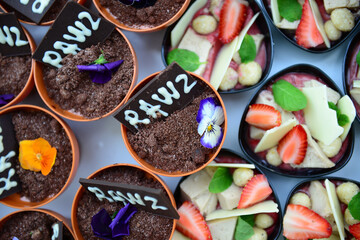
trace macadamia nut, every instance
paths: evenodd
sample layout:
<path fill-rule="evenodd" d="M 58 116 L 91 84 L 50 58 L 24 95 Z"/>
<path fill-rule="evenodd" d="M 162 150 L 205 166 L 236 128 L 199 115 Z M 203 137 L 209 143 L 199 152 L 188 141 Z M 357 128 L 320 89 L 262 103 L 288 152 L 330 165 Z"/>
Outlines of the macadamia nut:
<path fill-rule="evenodd" d="M 290 200 L 291 205 L 292 204 L 301 205 L 306 207 L 310 209 L 311 209 L 311 202 L 310 198 L 307 194 L 300 192 L 298 192 L 292 196 Z"/>
<path fill-rule="evenodd" d="M 201 15 L 194 19 L 192 23 L 192 26 L 195 31 L 200 34 L 209 34 L 216 30 L 217 25 L 217 21 L 216 20 L 213 16 L 207 15 Z"/>
<path fill-rule="evenodd" d="M 353 218 L 353 217 L 350 212 L 348 208 L 347 207 L 344 214 L 345 222 L 350 225 L 351 225 L 355 224 L 360 223 L 360 221 Z"/>
<path fill-rule="evenodd" d="M 350 31 L 354 28 L 355 24 L 355 20 L 354 16 L 351 12 L 351 11 L 345 8 L 340 8 L 333 10 L 331 13 L 331 20 L 336 28 L 341 31 L 347 32 Z"/>
<path fill-rule="evenodd" d="M 282 161 L 279 155 L 276 147 L 269 149 L 266 155 L 266 159 L 268 162 L 270 164 L 274 166 L 278 166 L 282 164 Z"/>
<path fill-rule="evenodd" d="M 320 142 L 318 142 L 319 145 L 321 149 L 325 154 L 326 156 L 330 158 L 336 156 L 339 152 L 341 148 L 342 144 L 342 140 L 340 138 L 336 138 L 330 145 L 325 145 L 324 143 Z"/>
<path fill-rule="evenodd" d="M 342 32 L 336 28 L 331 20 L 328 20 L 324 25 L 324 27 L 326 34 L 331 41 L 335 41 L 341 38 Z"/>
<path fill-rule="evenodd" d="M 261 67 L 257 62 L 253 61 L 252 62 L 240 64 L 238 72 L 239 72 L 239 83 L 245 86 L 249 86 L 254 85 L 260 81 L 262 75 L 262 71 Z"/>
<path fill-rule="evenodd" d="M 268 228 L 274 224 L 274 220 L 270 215 L 262 213 L 255 216 L 255 226 L 260 228 L 264 229 Z"/>
<path fill-rule="evenodd" d="M 233 178 L 234 184 L 240 187 L 244 187 L 247 183 L 254 175 L 254 174 L 253 170 L 245 168 L 239 168 L 235 170 L 233 174 Z"/>
<path fill-rule="evenodd" d="M 234 69 L 229 67 L 226 71 L 226 72 L 220 84 L 219 89 L 224 91 L 229 90 L 235 87 L 237 83 L 238 75 L 238 74 Z"/>
<path fill-rule="evenodd" d="M 254 236 L 253 234 L 248 240 L 267 240 L 267 235 L 266 231 L 260 228 L 256 227 L 253 228 L 254 232 Z"/>
<path fill-rule="evenodd" d="M 347 182 L 340 184 L 336 189 L 337 195 L 340 201 L 348 205 L 352 198 L 360 191 L 359 187 L 355 184 L 351 182 Z"/>

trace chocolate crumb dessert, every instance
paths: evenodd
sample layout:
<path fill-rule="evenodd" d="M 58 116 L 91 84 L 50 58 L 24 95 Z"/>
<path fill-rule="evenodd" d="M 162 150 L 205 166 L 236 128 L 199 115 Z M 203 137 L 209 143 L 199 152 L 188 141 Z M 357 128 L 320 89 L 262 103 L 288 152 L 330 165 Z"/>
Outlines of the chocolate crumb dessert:
<path fill-rule="evenodd" d="M 121 23 L 129 27 L 134 28 L 141 29 L 152 28 L 156 26 L 160 25 L 165 22 L 172 18 L 181 8 L 185 2 L 185 0 L 157 0 L 153 6 L 149 6 L 144 8 L 137 8 L 123 4 L 118 0 L 99 0 L 100 4 L 105 8 Z"/>
<path fill-rule="evenodd" d="M 103 42 L 80 51 L 77 55 L 68 54 L 62 61 L 63 66 L 59 69 L 51 68 L 44 65 L 43 76 L 49 97 L 63 109 L 87 118 L 94 118 L 103 116 L 115 108 L 125 97 L 130 88 L 134 72 L 134 63 L 130 48 L 124 38 L 115 29 L 108 39 Z M 92 82 L 88 72 L 80 72 L 76 65 L 88 65 L 94 62 L 102 53 L 106 60 L 110 62 L 124 60 L 116 72 L 112 74 L 111 80 L 103 84 L 96 83 Z"/>
<path fill-rule="evenodd" d="M 53 233 L 52 226 L 55 223 L 59 221 L 51 216 L 41 212 L 33 211 L 26 211 L 24 212 L 20 212 L 14 215 L 4 223 L 4 224 L 0 229 L 0 239 L 13 239 L 13 237 L 23 240 L 38 240 L 51 239 Z M 63 240 L 72 240 L 74 239 L 69 230 L 64 226 L 63 231 Z"/>
<path fill-rule="evenodd" d="M 131 239 L 142 240 L 156 239 L 159 240 L 165 240 L 169 239 L 172 231 L 173 224 L 173 220 L 150 213 L 140 209 L 136 212 L 130 220 L 130 236 L 123 236 L 123 240 Z M 76 214 L 78 223 L 83 239 L 90 240 L 100 239 L 94 235 L 91 226 L 92 217 L 104 208 L 109 214 L 113 214 L 125 206 L 122 202 L 117 202 L 111 203 L 106 200 L 101 201 L 92 193 L 88 191 L 84 191 L 79 200 Z M 165 191 L 160 182 L 146 176 L 146 172 L 133 167 L 112 167 L 100 172 L 93 179 L 141 186 L 159 189 L 163 189 L 164 193 Z"/>
<path fill-rule="evenodd" d="M 127 130 L 127 136 L 131 146 L 138 155 L 141 158 L 156 168 L 171 172 L 179 171 L 184 172 L 190 172 L 204 165 L 209 159 L 209 155 L 217 150 L 217 148 L 210 149 L 203 146 L 200 141 L 201 137 L 197 132 L 198 124 L 196 119 L 199 109 L 200 101 L 210 97 L 216 99 L 218 98 L 207 85 L 204 92 L 193 100 L 189 105 L 182 109 L 174 112 L 168 117 L 163 120 L 157 121 L 150 125 L 144 125 L 141 130 L 135 134 Z"/>
<path fill-rule="evenodd" d="M 70 173 L 72 165 L 72 151 L 70 142 L 65 131 L 60 124 L 52 117 L 40 111 L 18 111 L 13 113 L 12 121 L 13 123 L 16 135 L 17 141 L 37 139 L 41 137 L 48 141 L 51 145 L 57 149 L 56 159 L 51 171 L 46 177 L 40 172 L 29 171 L 22 168 L 18 160 L 16 164 L 16 171 L 19 176 L 22 188 L 20 195 L 27 198 L 32 202 L 37 202 L 45 199 L 58 193 L 66 183 Z"/>
<path fill-rule="evenodd" d="M 30 74 L 31 70 L 31 55 L 19 56 L 3 56 L 2 57 L 0 53 L 0 95 L 7 94 L 12 94 L 16 96 L 20 93 L 25 86 Z"/>

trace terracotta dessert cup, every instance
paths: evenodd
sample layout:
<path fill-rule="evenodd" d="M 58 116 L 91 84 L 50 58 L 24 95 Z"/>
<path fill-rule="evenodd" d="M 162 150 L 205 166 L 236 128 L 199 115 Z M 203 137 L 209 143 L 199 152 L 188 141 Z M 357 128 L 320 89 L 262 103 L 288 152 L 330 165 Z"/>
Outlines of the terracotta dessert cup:
<path fill-rule="evenodd" d="M 174 177 L 183 176 L 195 173 L 203 168 L 213 160 L 219 152 L 224 142 L 227 129 L 227 120 L 225 106 L 218 92 L 207 82 L 202 78 L 192 73 L 188 72 L 193 79 L 197 81 L 204 90 L 186 106 L 163 119 L 144 126 L 142 129 L 135 133 L 131 131 L 125 126 L 121 125 L 122 136 L 128 150 L 134 159 L 141 165 L 148 170 L 157 174 Z M 214 130 L 213 125 L 209 126 L 210 132 L 216 131 L 220 132 L 219 138 L 216 140 L 217 144 L 207 147 L 202 143 L 203 139 L 202 134 L 198 133 L 199 119 L 199 107 L 204 105 L 202 101 L 206 102 L 210 99 L 210 104 L 217 108 L 221 108 L 221 122 L 214 124 L 220 129 Z M 143 80 L 134 88 L 130 94 L 130 100 L 149 83 L 158 76 L 160 76 L 159 71 L 147 77 Z"/>
<path fill-rule="evenodd" d="M 126 100 L 137 79 L 138 69 L 138 65 L 135 51 L 126 37 L 119 29 L 115 29 L 105 41 L 94 45 L 81 51 L 75 55 L 70 54 L 62 60 L 63 66 L 59 68 L 50 67 L 39 62 L 36 62 L 35 69 L 35 83 L 40 96 L 49 108 L 61 116 L 70 120 L 83 122 L 97 120 L 111 115 L 118 110 Z M 91 64 L 102 56 L 111 64 L 123 60 L 115 72 L 113 72 L 109 81 L 104 83 L 98 83 L 93 80 L 88 72 L 80 72 L 77 67 L 80 65 L 85 66 Z"/>
<path fill-rule="evenodd" d="M 64 6 L 69 0 L 55 0 L 55 2 L 38 25 L 45 26 L 47 26 L 52 25 L 57 16 Z M 3 0 L 0 0 L 0 8 L 5 12 L 14 12 L 21 22 L 32 25 L 37 25 L 37 24 L 25 16 L 15 10 L 11 7 L 6 4 Z M 87 1 L 85 0 L 77 0 L 77 4 L 78 3 L 82 5 Z M 29 6 L 30 9 L 33 6 Z"/>
<path fill-rule="evenodd" d="M 16 105 L 0 111 L 0 116 L 2 131 L 2 141 L 4 148 L 1 153 L 2 159 L 1 165 L 3 170 L 0 174 L 1 177 L 9 178 L 12 188 L 8 189 L 3 185 L 2 194 L 6 194 L 0 201 L 2 203 L 8 206 L 16 208 L 33 208 L 42 206 L 50 202 L 59 196 L 67 187 L 71 182 L 76 172 L 79 159 L 79 147 L 75 135 L 67 124 L 60 118 L 53 113 L 45 109 L 36 106 L 28 105 Z M 19 186 L 21 187 L 17 191 L 9 192 Z"/>
<path fill-rule="evenodd" d="M 335 177 L 324 177 L 309 181 L 309 180 L 302 181 L 293 188 L 288 197 L 286 204 L 283 226 L 284 231 L 283 234 L 287 239 L 337 239 L 341 240 L 350 239 L 359 239 L 360 221 L 360 216 L 358 207 L 360 199 L 360 182 L 351 179 Z"/>
<path fill-rule="evenodd" d="M 242 1 L 232 0 L 195 0 L 190 6 L 182 18 L 172 26 L 168 28 L 164 36 L 162 47 L 162 58 L 163 62 L 166 66 L 171 62 L 175 61 L 181 65 L 185 70 L 193 72 L 201 76 L 211 83 L 220 93 L 236 93 L 252 89 L 259 85 L 267 76 L 271 68 L 273 57 L 273 43 L 270 28 L 257 2 L 253 0 Z M 237 11 L 234 17 L 230 14 L 230 8 Z"/>
<path fill-rule="evenodd" d="M 131 0 L 92 0 L 95 6 L 102 16 L 120 28 L 128 31 L 139 32 L 152 32 L 161 30 L 169 26 L 181 17 L 187 8 L 191 0 L 175 0 L 171 1 L 165 0 L 141 0 L 137 1 Z"/>
<path fill-rule="evenodd" d="M 98 212 L 103 209 L 109 214 L 113 216 L 127 207 L 138 209 L 129 221 L 129 235 L 123 237 L 123 239 L 171 239 L 175 228 L 176 220 L 159 215 L 140 208 L 138 204 L 147 204 L 146 199 L 142 193 L 127 192 L 127 190 L 109 191 L 111 190 L 104 191 L 94 188 L 81 186 L 75 195 L 72 207 L 71 219 L 76 239 L 81 240 L 85 239 L 89 240 L 98 239 L 99 233 L 95 234 L 92 229 L 95 231 L 97 225 L 101 223 L 95 219 Z M 144 187 L 158 190 L 165 195 L 171 207 L 175 208 L 175 201 L 171 192 L 167 186 L 159 177 L 139 166 L 128 164 L 116 164 L 100 169 L 89 176 L 86 180 L 91 181 L 100 180 L 108 185 L 112 184 L 111 189 L 121 185 L 130 186 L 135 186 L 135 188 L 140 188 Z M 112 231 L 114 233 L 117 227 L 116 225 Z M 93 193 L 100 194 L 105 195 L 96 195 Z M 111 192 L 114 192 L 110 195 L 107 194 Z"/>
<path fill-rule="evenodd" d="M 345 55 L 343 66 L 343 84 L 345 93 L 350 96 L 356 109 L 356 115 L 358 120 L 360 121 L 360 84 L 359 86 L 360 80 L 359 61 L 356 60 L 360 50 L 360 33 L 357 33 L 351 41 L 348 46 Z"/>
<path fill-rule="evenodd" d="M 182 178 L 175 192 L 175 196 L 180 216 L 174 236 L 179 235 L 191 239 L 195 236 L 203 238 L 200 239 L 217 239 L 228 240 L 237 239 L 241 237 L 248 239 L 277 239 L 281 233 L 282 218 L 281 213 L 280 202 L 275 192 L 262 171 L 254 166 L 252 163 L 231 150 L 222 149 L 214 161 L 202 170 L 187 177 Z M 187 216 L 191 218 L 200 218 L 201 220 L 191 226 L 186 222 Z"/>
<path fill-rule="evenodd" d="M 283 36 L 296 46 L 306 51 L 314 53 L 322 53 L 330 51 L 343 43 L 355 30 L 359 23 L 359 12 L 360 6 L 359 1 L 315 0 L 293 0 L 289 1 L 279 0 L 261 0 L 267 17 L 279 31 Z"/>
<path fill-rule="evenodd" d="M 270 78 L 251 99 L 242 117 L 239 130 L 239 142 L 246 155 L 259 165 L 275 173 L 292 177 L 313 177 L 331 173 L 343 168 L 351 157 L 354 146 L 354 132 L 351 127 L 355 116 L 355 109 L 349 97 L 343 96 L 340 90 L 332 80 L 319 69 L 309 65 L 300 64 L 292 66 L 281 71 Z"/>
<path fill-rule="evenodd" d="M 26 98 L 33 88 L 34 84 L 33 74 L 35 66 L 35 61 L 31 59 L 31 55 L 13 56 L 1 56 L 0 52 L 0 95 L 5 94 L 12 94 L 16 96 L 5 105 L 0 105 L 0 110 L 6 107 L 17 104 Z M 31 36 L 25 28 L 23 28 L 30 46 L 32 52 L 34 52 L 37 46 Z"/>
<path fill-rule="evenodd" d="M 74 240 L 75 238 L 70 226 L 67 222 L 67 219 L 61 215 L 55 212 L 49 210 L 41 209 L 25 209 L 27 210 L 22 210 L 11 213 L 4 217 L 0 221 L 0 239 L 14 239 L 15 236 L 19 239 L 53 239 L 59 239 L 56 237 L 60 236 L 53 230 L 56 229 L 55 224 L 59 224 L 60 221 L 63 225 L 62 239 L 67 240 Z"/>

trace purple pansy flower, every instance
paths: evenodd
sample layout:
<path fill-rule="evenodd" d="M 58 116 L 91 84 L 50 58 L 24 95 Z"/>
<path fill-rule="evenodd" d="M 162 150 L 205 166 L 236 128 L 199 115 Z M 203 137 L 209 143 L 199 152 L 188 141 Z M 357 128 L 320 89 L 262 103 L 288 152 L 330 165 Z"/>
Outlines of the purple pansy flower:
<path fill-rule="evenodd" d="M 198 133 L 202 136 L 201 140 L 201 144 L 205 147 L 211 149 L 219 145 L 223 137 L 223 131 L 220 126 L 224 121 L 224 113 L 222 107 L 216 104 L 214 98 L 207 98 L 202 100 L 201 100 L 197 117 L 196 119 L 199 124 L 198 127 Z"/>
<path fill-rule="evenodd" d="M 14 238 L 11 240 L 20 240 L 16 237 L 12 237 Z"/>
<path fill-rule="evenodd" d="M 15 96 L 12 94 L 3 94 L 5 95 L 0 95 L 0 106 L 3 106 L 9 103 Z"/>
<path fill-rule="evenodd" d="M 129 222 L 131 218 L 138 210 L 132 205 L 128 203 L 126 206 L 119 211 L 113 220 L 112 220 L 110 216 L 105 209 L 100 210 L 97 214 L 92 217 L 91 225 L 94 235 L 103 239 L 108 240 L 121 240 L 122 236 L 129 235 Z"/>
<path fill-rule="evenodd" d="M 140 8 L 151 6 L 155 4 L 156 2 L 156 0 L 118 0 L 122 3 L 126 5 L 132 5 L 133 7 Z"/>

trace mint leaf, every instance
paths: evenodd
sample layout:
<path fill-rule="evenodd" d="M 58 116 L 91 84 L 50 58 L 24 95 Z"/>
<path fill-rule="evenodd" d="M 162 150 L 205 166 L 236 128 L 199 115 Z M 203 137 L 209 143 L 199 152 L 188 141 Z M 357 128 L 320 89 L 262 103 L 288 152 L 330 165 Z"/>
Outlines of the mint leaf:
<path fill-rule="evenodd" d="M 305 95 L 297 88 L 290 83 L 284 80 L 281 79 L 275 83 L 272 87 L 272 89 L 275 101 L 278 104 L 285 110 L 290 111 L 298 111 L 305 108 L 307 104 L 307 100 Z"/>
<path fill-rule="evenodd" d="M 245 216 L 241 216 L 239 217 L 238 218 L 237 223 L 235 231 L 235 236 L 234 234 L 235 240 L 247 240 L 252 236 L 254 235 L 254 231 L 252 226 L 242 218 Z"/>
<path fill-rule="evenodd" d="M 349 210 L 351 214 L 355 219 L 360 220 L 360 193 L 359 193 L 355 195 L 351 200 L 348 206 Z"/>
<path fill-rule="evenodd" d="M 250 226 L 254 227 L 255 223 L 255 215 L 245 215 L 240 217 L 242 218 L 242 219 L 247 222 Z"/>
<path fill-rule="evenodd" d="M 202 63 L 203 64 L 207 62 L 200 63 L 202 62 L 199 61 L 199 57 L 195 52 L 184 49 L 180 49 L 176 48 L 169 52 L 167 56 L 167 64 L 169 65 L 173 62 L 177 62 L 184 70 L 192 72 L 196 71 Z"/>
<path fill-rule="evenodd" d="M 240 47 L 239 52 L 242 64 L 243 63 L 247 63 L 255 60 L 256 56 L 256 45 L 254 40 L 253 37 L 247 34 L 246 34 Z"/>
<path fill-rule="evenodd" d="M 360 67 L 360 51 L 359 51 L 356 57 L 356 61 Z"/>
<path fill-rule="evenodd" d="M 293 22 L 297 20 L 300 20 L 302 15 L 302 7 L 298 1 L 296 0 L 277 0 L 280 14 L 280 16 L 291 22 Z"/>
<path fill-rule="evenodd" d="M 328 104 L 329 108 L 335 110 L 337 115 L 337 118 L 339 126 L 344 126 L 348 123 L 350 122 L 349 117 L 346 115 L 341 113 L 340 109 L 333 103 L 332 102 L 328 102 Z"/>
<path fill-rule="evenodd" d="M 232 176 L 229 171 L 228 168 L 223 167 L 219 167 L 215 172 L 214 176 L 213 176 L 209 185 L 209 191 L 212 193 L 219 193 L 224 191 L 231 186 L 232 182 L 233 182 L 232 177 Z"/>

